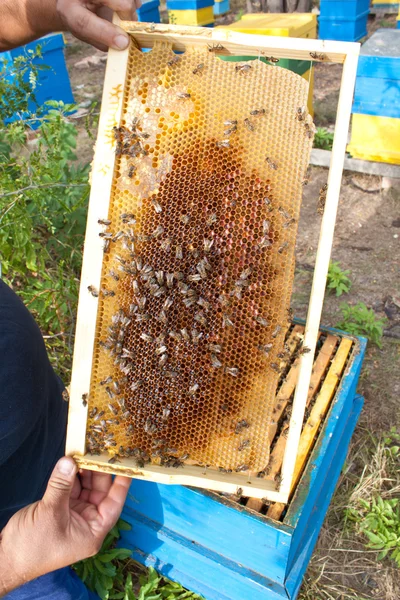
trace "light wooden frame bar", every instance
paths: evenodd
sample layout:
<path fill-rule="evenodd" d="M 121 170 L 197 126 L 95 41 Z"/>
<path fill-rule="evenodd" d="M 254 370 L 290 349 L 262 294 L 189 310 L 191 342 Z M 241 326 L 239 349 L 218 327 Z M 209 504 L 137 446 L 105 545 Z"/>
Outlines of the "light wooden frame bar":
<path fill-rule="evenodd" d="M 178 470 L 152 465 L 140 470 L 132 459 L 123 459 L 123 463 L 110 465 L 106 454 L 96 457 L 85 454 L 85 437 L 88 408 L 82 404 L 82 395 L 89 393 L 98 303 L 87 291 L 88 285 L 100 286 L 103 253 L 99 239 L 97 220 L 106 216 L 108 212 L 115 158 L 115 153 L 112 145 L 98 147 L 95 152 L 81 283 L 72 376 L 66 453 L 75 457 L 80 466 L 88 469 L 118 473 L 164 483 L 196 486 L 231 493 L 241 487 L 243 496 L 264 498 L 272 502 L 288 503 L 294 473 L 320 322 L 338 205 L 360 44 L 356 43 L 251 35 L 222 30 L 120 21 L 115 17 L 115 21 L 132 36 L 132 42 L 140 48 L 150 48 L 158 41 L 169 41 L 175 51 L 185 51 L 187 47 L 200 47 L 221 45 L 217 54 L 316 60 L 320 62 L 343 64 L 343 68 L 337 112 L 325 207 L 321 227 L 303 344 L 312 350 L 301 357 L 299 371 L 282 470 L 282 478 L 278 488 L 270 481 L 235 473 L 224 474 L 216 470 L 189 464 Z M 110 114 L 116 126 L 120 123 L 123 95 L 129 50 L 118 52 L 110 49 L 106 72 L 98 137 L 102 143 L 110 126 Z"/>

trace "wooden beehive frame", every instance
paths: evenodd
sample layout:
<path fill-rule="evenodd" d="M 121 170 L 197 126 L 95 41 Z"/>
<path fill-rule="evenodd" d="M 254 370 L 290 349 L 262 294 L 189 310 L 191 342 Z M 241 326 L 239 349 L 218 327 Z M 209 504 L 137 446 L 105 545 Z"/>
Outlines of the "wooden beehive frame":
<path fill-rule="evenodd" d="M 169 41 L 175 51 L 185 51 L 187 46 L 201 47 L 220 44 L 223 48 L 219 53 L 225 55 L 269 56 L 343 64 L 343 68 L 325 207 L 321 227 L 309 307 L 303 342 L 311 351 L 301 357 L 289 429 L 282 467 L 280 484 L 276 486 L 273 482 L 236 473 L 227 474 L 197 466 L 187 465 L 179 471 L 148 464 L 144 469 L 138 468 L 132 460 L 124 459 L 122 464 L 110 465 L 106 454 L 97 457 L 86 455 L 85 440 L 88 409 L 82 401 L 82 396 L 88 392 L 90 385 L 98 303 L 98 299 L 87 293 L 88 284 L 99 288 L 103 261 L 102 243 L 98 236 L 97 220 L 108 213 L 116 152 L 111 145 L 99 144 L 96 149 L 93 166 L 90 198 L 78 313 L 72 377 L 66 453 L 75 457 L 80 466 L 90 469 L 119 473 L 152 481 L 195 486 L 233 493 L 240 487 L 245 496 L 265 498 L 273 502 L 287 503 L 289 497 L 295 468 L 303 419 L 312 371 L 313 359 L 317 340 L 333 238 L 358 60 L 359 44 L 354 43 L 260 36 L 236 33 L 227 30 L 127 22 L 121 22 L 115 17 L 116 22 L 130 34 L 139 48 L 150 48 L 158 41 Z M 123 94 L 129 54 L 128 50 L 122 51 L 109 50 L 103 94 L 98 139 L 103 141 L 111 119 L 119 125 L 122 112 Z"/>

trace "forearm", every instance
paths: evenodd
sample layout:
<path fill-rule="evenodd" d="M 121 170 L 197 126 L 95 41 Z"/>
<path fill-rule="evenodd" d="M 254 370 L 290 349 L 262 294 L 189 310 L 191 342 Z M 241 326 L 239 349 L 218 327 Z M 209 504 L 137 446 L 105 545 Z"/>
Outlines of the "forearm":
<path fill-rule="evenodd" d="M 15 589 L 26 583 L 22 576 L 18 576 L 14 570 L 12 565 L 9 561 L 6 550 L 4 549 L 4 545 L 1 538 L 1 532 L 0 535 L 0 598 L 1 598 Z"/>
<path fill-rule="evenodd" d="M 59 31 L 64 28 L 62 22 L 57 12 L 57 4 L 56 0 L 0 0 L 0 52 L 25 44 L 29 42 L 53 31 Z"/>

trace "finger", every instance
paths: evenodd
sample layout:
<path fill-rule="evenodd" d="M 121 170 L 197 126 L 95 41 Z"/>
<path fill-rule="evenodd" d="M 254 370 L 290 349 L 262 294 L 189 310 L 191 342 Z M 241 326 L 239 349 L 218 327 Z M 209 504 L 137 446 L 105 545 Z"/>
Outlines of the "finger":
<path fill-rule="evenodd" d="M 42 501 L 44 504 L 58 511 L 67 514 L 71 494 L 76 480 L 77 466 L 71 457 L 62 457 L 57 463 L 51 475 L 44 495 Z"/>
<path fill-rule="evenodd" d="M 116 523 L 120 515 L 126 499 L 129 488 L 131 484 L 131 479 L 121 476 L 116 476 L 108 494 L 98 506 L 98 512 L 102 519 L 102 530 L 108 532 Z"/>
<path fill-rule="evenodd" d="M 77 499 L 80 495 L 82 488 L 79 476 L 79 473 L 78 475 L 75 479 L 72 490 L 71 494 L 71 498 L 73 499 Z"/>
<path fill-rule="evenodd" d="M 92 479 L 92 484 L 91 489 L 100 492 L 108 493 L 112 485 L 112 475 L 104 473 L 97 472 L 93 472 Z"/>
<path fill-rule="evenodd" d="M 65 19 L 70 30 L 76 37 L 93 45 L 101 49 L 111 47 L 118 50 L 122 50 L 127 48 L 129 44 L 129 36 L 120 28 L 99 17 L 85 8 L 78 4 L 73 4 L 65 15 Z"/>
<path fill-rule="evenodd" d="M 81 482 L 83 490 L 84 489 L 91 490 L 92 488 L 92 481 L 93 471 L 89 470 L 82 470 L 80 474 Z"/>

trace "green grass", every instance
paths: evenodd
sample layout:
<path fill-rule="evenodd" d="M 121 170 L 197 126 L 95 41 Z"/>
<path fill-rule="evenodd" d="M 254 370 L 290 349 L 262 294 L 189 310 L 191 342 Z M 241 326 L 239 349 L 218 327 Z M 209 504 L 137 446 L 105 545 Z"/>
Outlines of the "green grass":
<path fill-rule="evenodd" d="M 336 324 L 336 327 L 354 335 L 364 336 L 374 343 L 380 348 L 382 347 L 382 340 L 384 328 L 387 320 L 377 318 L 373 310 L 368 308 L 364 303 L 360 302 L 353 306 L 346 304 L 342 304 L 340 308 L 342 313 L 342 320 Z"/>

